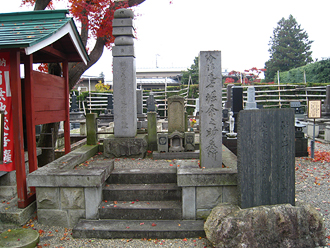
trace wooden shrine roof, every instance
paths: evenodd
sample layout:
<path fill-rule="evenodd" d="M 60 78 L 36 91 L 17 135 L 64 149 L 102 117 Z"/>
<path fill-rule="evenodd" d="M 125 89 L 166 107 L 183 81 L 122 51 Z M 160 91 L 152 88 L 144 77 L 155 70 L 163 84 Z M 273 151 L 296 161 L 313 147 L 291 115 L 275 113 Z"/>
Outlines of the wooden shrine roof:
<path fill-rule="evenodd" d="M 34 11 L 7 13 L 0 14 L 0 49 L 17 48 L 24 49 L 26 55 L 34 54 L 34 63 L 40 63 L 61 62 L 64 58 L 70 62 L 82 62 L 87 63 L 89 58 L 72 17 L 67 17 L 68 10 L 43 10 L 41 11 Z"/>

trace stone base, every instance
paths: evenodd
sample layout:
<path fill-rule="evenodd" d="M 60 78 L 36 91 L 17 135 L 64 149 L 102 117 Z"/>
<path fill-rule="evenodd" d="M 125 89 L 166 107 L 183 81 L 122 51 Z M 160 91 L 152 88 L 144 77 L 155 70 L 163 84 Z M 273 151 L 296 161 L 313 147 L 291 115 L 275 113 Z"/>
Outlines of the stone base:
<path fill-rule="evenodd" d="M 92 219 L 98 219 L 98 207 L 101 203 L 102 199 L 102 187 L 109 176 L 114 167 L 114 161 L 112 160 L 105 164 L 102 161 L 83 166 L 80 165 L 98 152 L 98 146 L 83 146 L 48 164 L 29 174 L 27 178 L 27 183 L 29 187 L 36 187 L 36 197 L 38 220 L 41 224 L 69 227 L 73 227 L 81 218 Z"/>
<path fill-rule="evenodd" d="M 157 152 L 153 152 L 153 159 L 199 159 L 199 150 L 195 150 L 197 151 L 189 152 L 169 152 L 163 153 Z"/>
<path fill-rule="evenodd" d="M 316 209 L 310 205 L 302 202 L 298 202 L 295 207 L 288 204 L 261 206 L 245 209 L 240 209 L 237 205 L 231 204 L 220 204 L 214 208 L 204 224 L 204 228 L 207 238 L 216 247 L 297 247 L 315 247 L 324 246 L 326 242 L 324 225 L 324 221 L 322 217 Z"/>
<path fill-rule="evenodd" d="M 121 157 L 144 158 L 146 154 L 148 146 L 147 135 L 145 134 L 138 134 L 136 137 L 132 138 L 115 138 L 113 134 L 110 138 L 104 139 L 103 143 L 104 147 L 104 156 L 109 158 L 112 157 Z"/>

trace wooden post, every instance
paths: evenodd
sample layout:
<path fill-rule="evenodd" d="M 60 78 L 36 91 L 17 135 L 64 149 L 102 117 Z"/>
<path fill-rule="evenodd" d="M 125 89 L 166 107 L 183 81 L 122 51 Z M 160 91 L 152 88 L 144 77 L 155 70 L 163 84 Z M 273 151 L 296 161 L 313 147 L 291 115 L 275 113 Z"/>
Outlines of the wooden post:
<path fill-rule="evenodd" d="M 10 82 L 12 95 L 12 109 L 14 134 L 14 148 L 15 150 L 14 155 L 14 159 L 16 170 L 17 189 L 18 201 L 18 208 L 24 208 L 29 205 L 27 193 L 26 174 L 25 167 L 24 150 L 23 143 L 24 137 L 23 133 L 22 102 L 21 84 L 20 73 L 20 51 L 17 49 L 10 51 L 10 72 L 11 78 Z"/>
<path fill-rule="evenodd" d="M 69 105 L 69 80 L 68 65 L 68 61 L 66 60 L 64 61 L 63 62 L 63 76 L 65 80 L 65 101 L 66 103 L 65 108 L 65 112 L 64 131 L 65 149 L 65 154 L 69 153 L 71 151 L 70 136 L 70 124 Z"/>
<path fill-rule="evenodd" d="M 38 165 L 36 147 L 35 121 L 34 94 L 34 88 L 32 71 L 33 69 L 33 55 L 26 56 L 24 65 L 25 71 L 24 89 L 25 99 L 25 111 L 26 125 L 27 141 L 28 151 L 29 171 L 30 173 L 38 169 Z M 35 193 L 35 187 L 31 188 L 31 193 Z"/>

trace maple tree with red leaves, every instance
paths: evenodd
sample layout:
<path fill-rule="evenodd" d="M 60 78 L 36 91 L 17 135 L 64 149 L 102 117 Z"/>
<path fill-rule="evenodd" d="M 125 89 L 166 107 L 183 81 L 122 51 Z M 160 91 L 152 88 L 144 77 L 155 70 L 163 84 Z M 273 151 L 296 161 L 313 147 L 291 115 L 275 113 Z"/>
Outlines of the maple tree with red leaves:
<path fill-rule="evenodd" d="M 72 89 L 83 73 L 98 61 L 100 57 L 101 57 L 105 47 L 110 48 L 112 43 L 114 42 L 114 38 L 112 35 L 112 23 L 114 11 L 120 8 L 127 8 L 139 5 L 146 0 L 122 0 L 118 1 L 112 0 L 22 0 L 22 5 L 30 5 L 34 6 L 34 10 L 54 9 L 54 2 L 67 2 L 69 7 L 70 12 L 75 19 L 81 23 L 80 33 L 83 44 L 86 46 L 89 39 L 94 37 L 95 41 L 94 45 L 89 51 L 90 60 L 86 66 L 84 63 L 70 63 L 69 68 L 69 87 Z"/>
<path fill-rule="evenodd" d="M 105 47 L 110 48 L 112 43 L 114 42 L 114 38 L 112 35 L 112 21 L 115 10 L 122 8 L 129 8 L 143 3 L 146 0 L 63 0 L 22 0 L 22 5 L 30 5 L 34 6 L 34 10 L 54 9 L 54 2 L 63 2 L 68 4 L 70 13 L 77 21 L 81 23 L 80 32 L 81 39 L 85 47 L 86 47 L 90 38 L 95 40 L 93 47 L 88 50 L 90 60 L 86 66 L 83 62 L 77 63 L 69 63 L 69 88 L 72 89 L 86 70 L 96 63 L 102 55 Z M 43 147 L 52 147 L 54 146 L 58 136 L 59 123 L 50 123 L 42 125 L 41 133 L 52 133 L 52 130 L 56 130 L 54 133 L 54 139 L 49 139 L 49 136 L 45 135 L 40 135 L 38 146 Z M 51 149 L 44 150 L 38 158 L 38 166 L 42 166 L 54 160 L 53 153 Z M 44 71 L 48 70 L 48 73 L 56 75 L 61 75 L 61 69 L 59 64 L 53 63 L 46 65 L 41 65 L 40 69 Z"/>
<path fill-rule="evenodd" d="M 261 73 L 266 71 L 266 69 L 258 69 L 255 67 L 252 68 L 247 70 L 245 70 L 242 72 L 236 71 L 234 70 L 228 73 L 228 76 L 230 77 L 227 77 L 225 83 L 233 83 L 235 82 L 245 84 L 249 84 L 253 82 L 260 82 L 260 78 L 259 80 L 258 78 Z M 242 81 L 241 79 L 242 76 Z"/>

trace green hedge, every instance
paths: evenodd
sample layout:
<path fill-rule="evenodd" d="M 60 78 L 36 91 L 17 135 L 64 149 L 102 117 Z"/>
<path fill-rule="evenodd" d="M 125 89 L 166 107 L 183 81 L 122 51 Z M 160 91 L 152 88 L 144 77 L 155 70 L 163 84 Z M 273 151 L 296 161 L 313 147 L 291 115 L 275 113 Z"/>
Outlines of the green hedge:
<path fill-rule="evenodd" d="M 312 63 L 311 63 L 307 65 L 293 69 L 284 72 L 280 72 L 280 83 L 291 84 L 304 83 L 304 73 L 305 71 L 306 78 L 306 82 L 321 83 L 330 83 L 330 59 L 320 61 Z M 275 75 L 274 81 L 277 85 L 279 79 Z"/>

